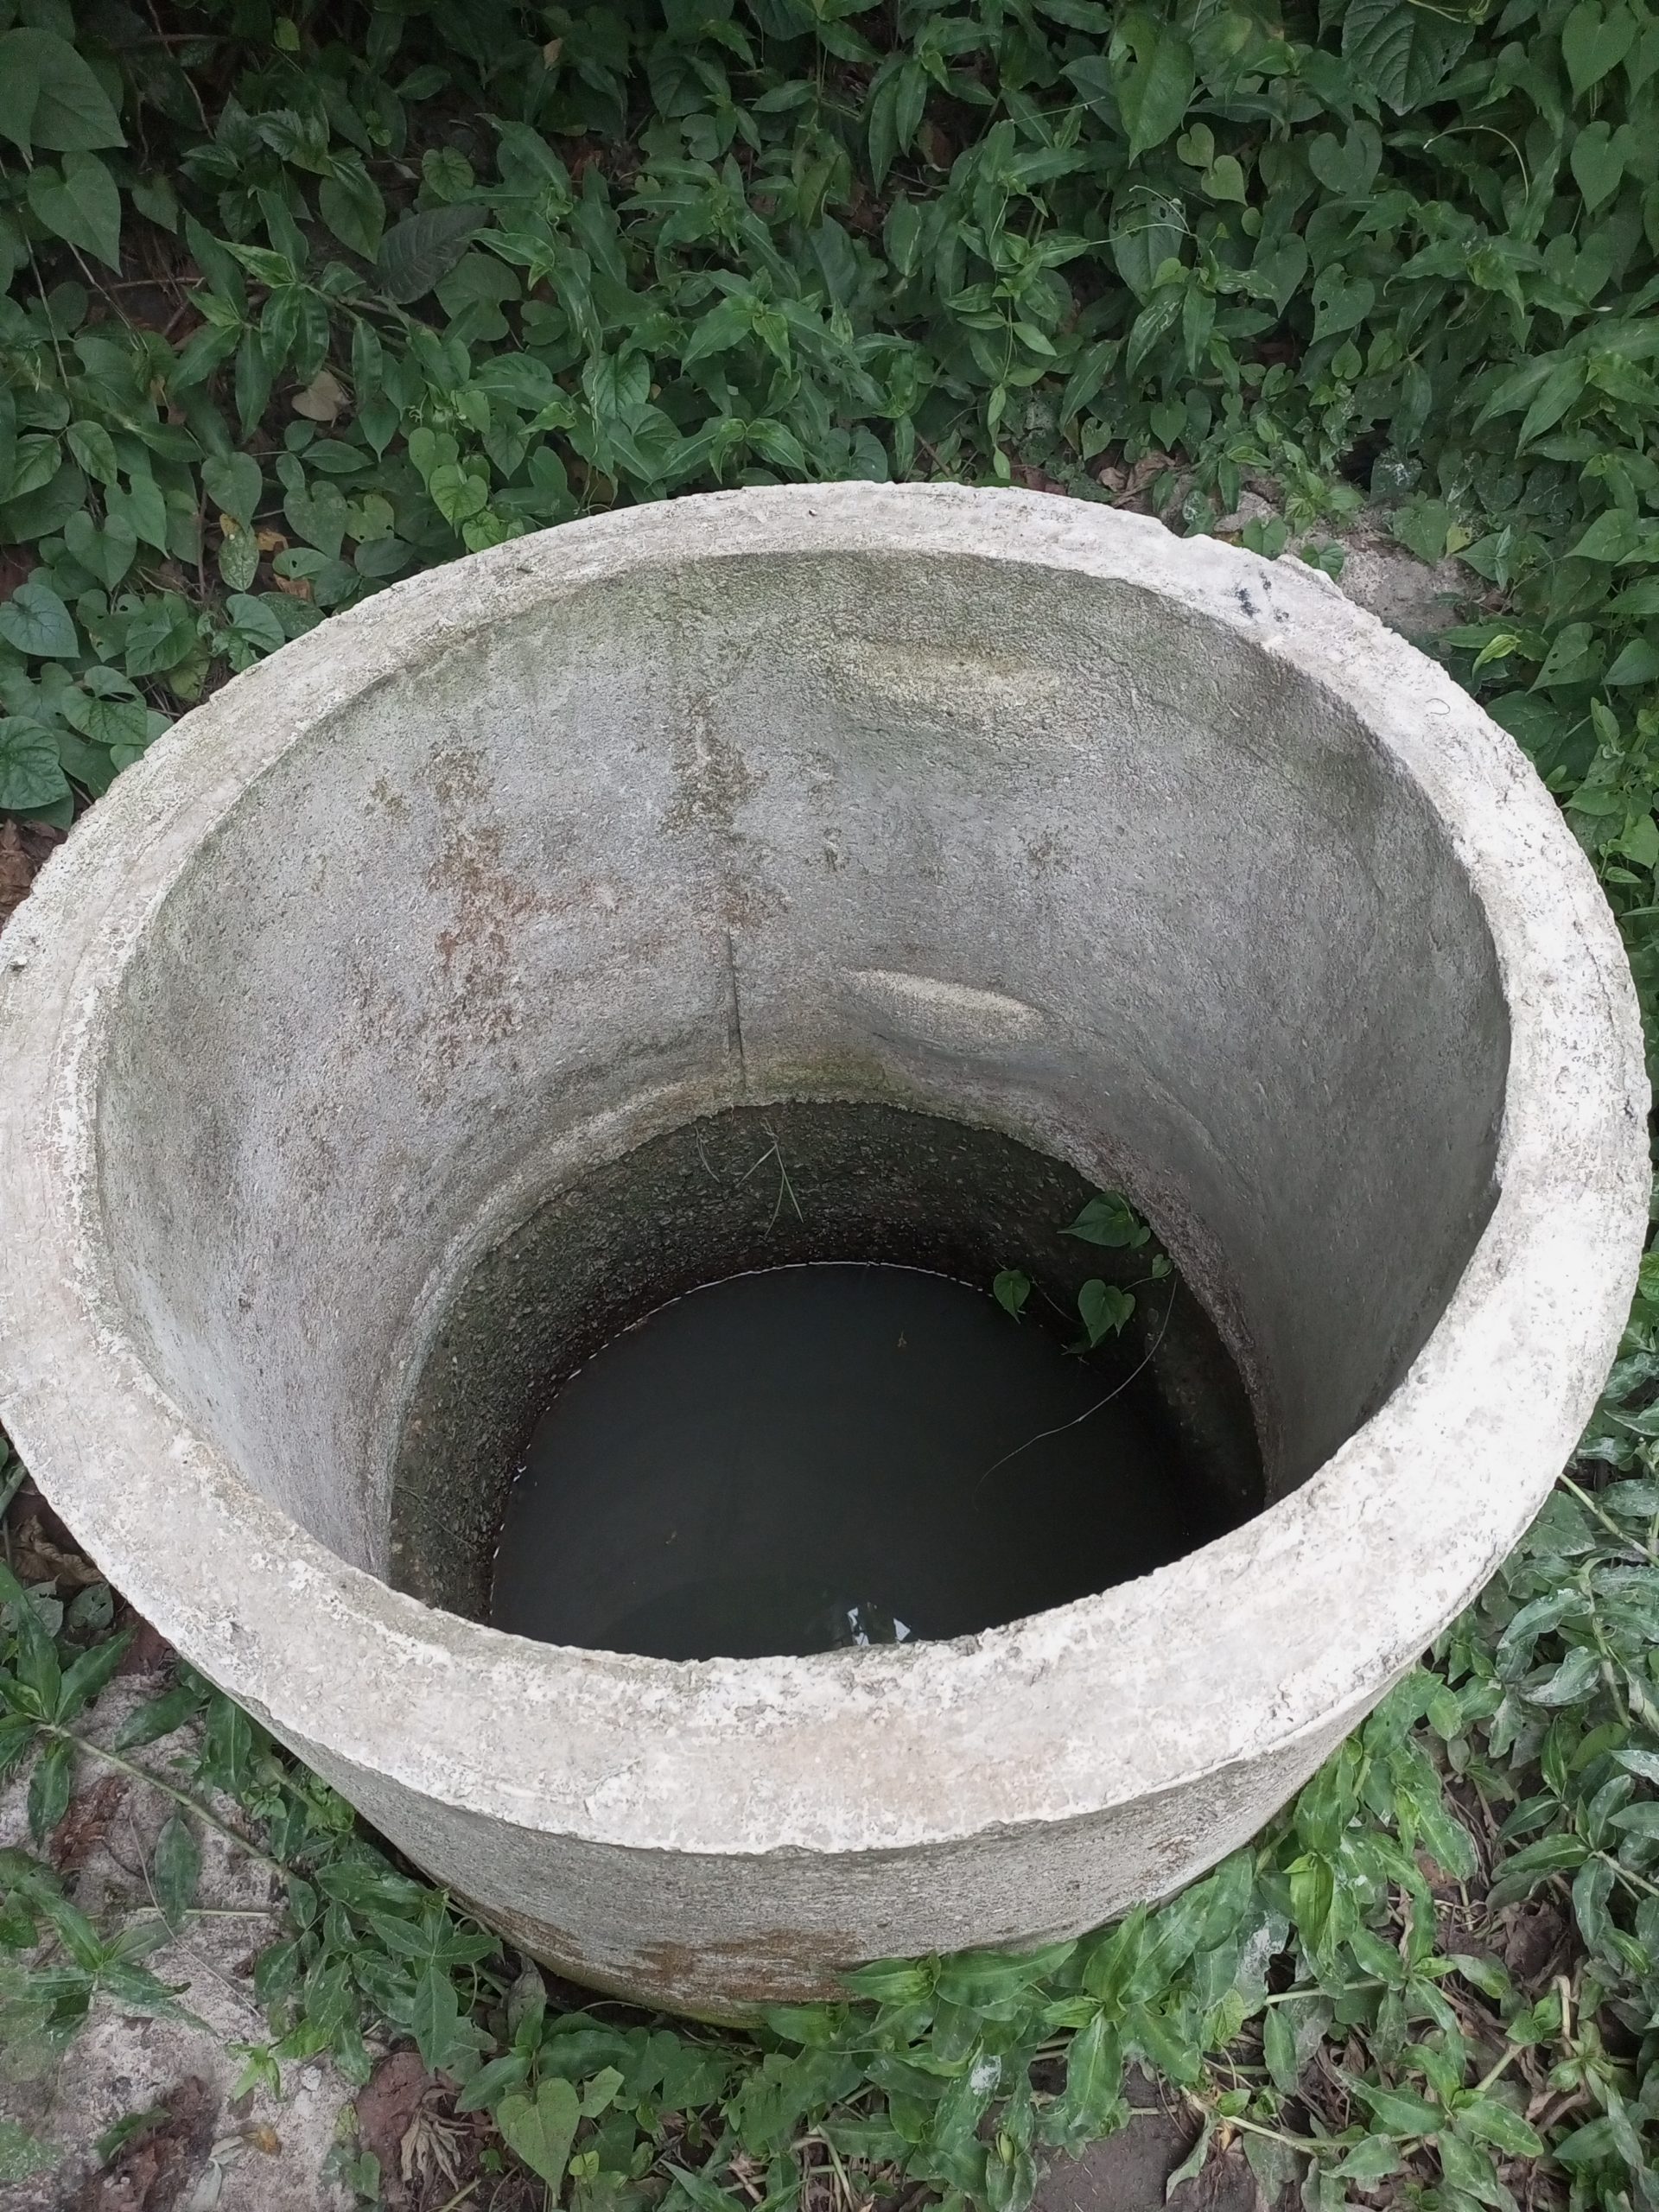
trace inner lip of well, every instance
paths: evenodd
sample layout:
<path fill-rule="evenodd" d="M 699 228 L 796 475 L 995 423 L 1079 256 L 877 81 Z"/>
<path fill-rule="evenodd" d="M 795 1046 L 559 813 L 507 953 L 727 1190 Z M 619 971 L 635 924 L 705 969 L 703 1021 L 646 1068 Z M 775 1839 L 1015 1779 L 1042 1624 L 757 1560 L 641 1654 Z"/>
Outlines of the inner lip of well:
<path fill-rule="evenodd" d="M 1021 1266 L 1067 1310 L 1090 1276 L 1129 1284 L 1146 1273 L 1144 1254 L 1101 1248 L 1062 1234 L 1097 1186 L 1069 1164 L 993 1130 L 888 1104 L 798 1100 L 722 1110 L 685 1123 L 594 1169 L 548 1197 L 473 1267 L 434 1333 L 405 1406 L 392 1483 L 389 1582 L 429 1604 L 480 1622 L 488 1618 L 494 1552 L 510 1486 L 534 1428 L 564 1381 L 625 1329 L 709 1282 L 802 1262 L 895 1262 L 987 1287 L 998 1265 Z M 1156 1363 L 1159 1413 L 1216 1501 L 1216 1520 L 1230 1527 L 1262 1509 L 1267 1491 L 1250 1400 L 1210 1315 L 1185 1284 L 1175 1284 Z M 1113 1389 L 1144 1357 L 1150 1324 L 1163 1313 L 1143 1295 L 1137 1317 L 1102 1367 L 1103 1389 Z M 803 1211 L 779 1208 L 764 1164 L 776 1148 Z"/>

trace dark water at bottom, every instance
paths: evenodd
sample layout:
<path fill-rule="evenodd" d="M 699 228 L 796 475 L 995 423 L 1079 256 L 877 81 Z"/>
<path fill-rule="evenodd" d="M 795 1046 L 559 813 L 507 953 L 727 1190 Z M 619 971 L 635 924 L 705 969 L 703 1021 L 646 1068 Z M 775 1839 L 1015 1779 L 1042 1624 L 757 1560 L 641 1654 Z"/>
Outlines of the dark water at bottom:
<path fill-rule="evenodd" d="M 801 1654 L 847 1644 L 955 1637 L 1015 1619 L 1140 1574 L 1207 1541 L 1230 1524 L 1179 1454 L 1147 1373 L 1109 1397 L 1122 1375 L 1072 1356 L 1036 1320 L 1016 1323 L 980 1289 L 912 1268 L 848 1264 L 789 1266 L 728 1279 L 682 1297 L 610 1342 L 563 1386 L 537 1428 L 509 1500 L 498 1553 L 491 1618 L 497 1627 L 550 1642 L 674 1659 Z"/>

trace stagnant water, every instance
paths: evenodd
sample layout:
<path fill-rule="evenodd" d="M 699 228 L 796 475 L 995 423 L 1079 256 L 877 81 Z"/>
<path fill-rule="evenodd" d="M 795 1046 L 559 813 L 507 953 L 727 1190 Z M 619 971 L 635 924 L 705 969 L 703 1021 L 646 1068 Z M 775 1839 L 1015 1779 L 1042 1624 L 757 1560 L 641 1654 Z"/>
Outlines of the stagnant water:
<path fill-rule="evenodd" d="M 716 1282 L 677 1299 L 613 1338 L 565 1383 L 536 1430 L 500 1530 L 490 1618 L 497 1627 L 551 1642 L 675 1659 L 759 1656 L 970 1633 L 1088 1594 L 1165 1563 L 1219 1535 L 1232 1521 L 1184 1455 L 1147 1369 L 1131 1377 L 1068 1353 L 1061 1335 L 1029 1316 L 1017 1324 L 981 1288 L 911 1266 L 846 1263 L 778 1266 Z M 1141 1294 L 1155 1305 L 1173 1291 L 1156 1283 Z"/>

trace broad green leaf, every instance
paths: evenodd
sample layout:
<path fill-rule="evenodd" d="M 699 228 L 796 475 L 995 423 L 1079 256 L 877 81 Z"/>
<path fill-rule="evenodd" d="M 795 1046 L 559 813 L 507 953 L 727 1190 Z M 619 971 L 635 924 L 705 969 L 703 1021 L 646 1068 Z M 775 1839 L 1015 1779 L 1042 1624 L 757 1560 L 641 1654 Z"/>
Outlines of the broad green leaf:
<path fill-rule="evenodd" d="M 1068 1942 L 1033 1953 L 1008 1953 L 988 1950 L 957 1953 L 943 1960 L 934 1985 L 937 1997 L 944 2001 L 961 2005 L 972 2012 L 991 2009 L 1052 1972 L 1069 1956 L 1074 1946 Z"/>
<path fill-rule="evenodd" d="M 1314 283 L 1312 296 L 1316 312 L 1313 334 L 1315 342 L 1357 327 L 1370 312 L 1376 297 L 1376 285 L 1367 277 L 1349 278 L 1342 270 L 1334 266 L 1320 271 Z"/>
<path fill-rule="evenodd" d="M 930 1995 L 933 1986 L 933 1971 L 926 1961 L 880 1961 L 844 1973 L 840 1979 L 855 1995 L 879 2004 L 899 2005 L 913 2003 Z"/>
<path fill-rule="evenodd" d="M 1605 10 L 1596 0 L 1581 0 L 1569 13 L 1560 31 L 1560 47 L 1575 99 L 1580 99 L 1608 75 L 1627 55 L 1635 41 L 1638 24 L 1628 7 L 1617 1 Z"/>
<path fill-rule="evenodd" d="M 423 2059 L 429 2069 L 436 2070 L 446 2063 L 450 2056 L 460 2019 L 459 2000 L 449 1972 L 437 1964 L 429 1963 L 416 1980 L 410 2024 Z"/>
<path fill-rule="evenodd" d="M 1140 1249 L 1149 1242 L 1151 1230 L 1125 1198 L 1116 1193 L 1103 1193 L 1089 1200 L 1063 1234 L 1107 1249 Z"/>
<path fill-rule="evenodd" d="M 1015 1319 L 1019 1318 L 1029 1298 L 1033 1286 L 1029 1276 L 1020 1269 L 1003 1269 L 997 1274 L 992 1284 L 993 1294 L 998 1303 Z"/>
<path fill-rule="evenodd" d="M 73 245 L 94 254 L 118 271 L 120 266 L 120 203 L 118 191 L 105 163 L 93 152 L 66 151 L 60 167 L 41 162 L 29 172 L 28 197 L 31 212 L 48 230 Z"/>
<path fill-rule="evenodd" d="M 1328 131 L 1313 137 L 1307 148 L 1308 167 L 1327 190 L 1341 197 L 1363 198 L 1370 191 L 1382 162 L 1382 140 L 1375 126 L 1363 119 L 1351 125 L 1341 142 Z"/>
<path fill-rule="evenodd" d="M 1502 2207 L 1504 2198 L 1490 2158 L 1478 2146 L 1451 2128 L 1442 2128 L 1437 2139 L 1437 2147 L 1445 2179 L 1452 2187 L 1489 2205 Z"/>
<path fill-rule="evenodd" d="M 1604 681 L 1610 686 L 1649 683 L 1659 679 L 1659 645 L 1638 637 L 1626 644 L 1606 672 Z"/>
<path fill-rule="evenodd" d="M 1097 1345 L 1106 1336 L 1120 1334 L 1135 1312 L 1135 1301 L 1133 1294 L 1098 1279 L 1092 1279 L 1084 1284 L 1077 1294 L 1077 1306 L 1090 1349 Z"/>
<path fill-rule="evenodd" d="M 1125 372 L 1133 385 L 1155 358 L 1180 317 L 1185 297 L 1185 284 L 1171 283 L 1161 285 L 1137 315 L 1130 331 L 1125 357 Z"/>
<path fill-rule="evenodd" d="M 455 462 L 444 462 L 434 468 L 428 480 L 428 490 L 435 505 L 446 520 L 456 528 L 482 512 L 488 501 L 488 486 L 481 477 L 462 469 Z"/>
<path fill-rule="evenodd" d="M 254 1748 L 253 1730 L 246 1714 L 229 1698 L 216 1691 L 210 1697 L 203 1768 L 215 1784 L 236 1795 L 245 1789 L 251 1777 Z"/>
<path fill-rule="evenodd" d="M 37 1842 L 44 1840 L 57 1826 L 68 1808 L 73 1786 L 76 1745 L 66 1737 L 49 1740 L 41 1752 L 31 1777 L 26 1803 L 29 1833 Z"/>
<path fill-rule="evenodd" d="M 249 453 L 233 453 L 209 457 L 203 461 L 201 473 L 204 489 L 220 510 L 245 525 L 252 523 L 262 495 L 263 478 L 259 462 Z"/>
<path fill-rule="evenodd" d="M 85 693 L 76 690 L 64 696 L 59 711 L 91 741 L 112 747 L 141 748 L 148 742 L 149 711 L 142 697 Z"/>
<path fill-rule="evenodd" d="M 1349 0 L 1342 16 L 1342 53 L 1352 69 L 1395 113 L 1406 113 L 1427 101 L 1473 35 L 1473 23 L 1451 13 L 1418 4 L 1418 0 Z"/>
<path fill-rule="evenodd" d="M 372 261 L 380 249 L 386 211 L 381 193 L 359 162 L 340 162 L 333 177 L 325 178 L 318 188 L 318 208 L 322 219 L 337 238 L 363 258 Z"/>
<path fill-rule="evenodd" d="M 1488 2092 L 1457 2102 L 1456 2119 L 1458 2128 L 1510 2156 L 1536 2159 L 1546 2155 L 1543 2139 L 1521 2113 Z"/>
<path fill-rule="evenodd" d="M 87 493 L 85 474 L 77 464 L 66 458 L 41 487 L 7 499 L 0 507 L 0 543 L 33 543 L 61 529 L 70 515 L 83 505 Z M 44 441 L 56 452 L 55 440 Z M 19 440 L 20 454 L 26 442 Z"/>
<path fill-rule="evenodd" d="M 30 576 L 19 585 L 0 608 L 0 638 L 20 652 L 40 658 L 75 658 L 79 650 L 74 622 L 60 595 L 38 576 Z"/>
<path fill-rule="evenodd" d="M 221 538 L 215 559 L 221 579 L 232 594 L 245 593 L 256 579 L 261 554 L 254 531 L 229 513 L 221 517 Z"/>
<path fill-rule="evenodd" d="M 107 486 L 116 484 L 118 470 L 113 442 L 107 429 L 100 423 L 89 421 L 73 422 L 67 431 L 67 442 L 72 453 L 89 475 Z"/>
<path fill-rule="evenodd" d="M 503 2098 L 496 2111 L 496 2121 L 509 2148 L 548 2185 L 550 2203 L 557 2201 L 569 2155 L 581 2115 L 581 2101 L 574 2084 L 563 2079 L 543 2080 L 534 2094 L 514 2091 Z"/>
<path fill-rule="evenodd" d="M 118 1751 L 141 1746 L 172 1733 L 195 1713 L 201 1701 L 199 1691 L 187 1684 L 180 1684 L 133 1710 L 118 1726 L 114 1741 Z"/>
<path fill-rule="evenodd" d="M 181 665 L 195 648 L 198 635 L 195 614 L 181 594 L 168 593 L 147 600 L 128 628 L 125 645 L 125 664 L 129 674 L 136 677 L 167 673 Z"/>
<path fill-rule="evenodd" d="M 1571 548 L 1568 557 L 1615 563 L 1624 559 L 1637 542 L 1638 531 L 1635 518 L 1618 509 L 1611 509 L 1598 516 Z"/>
<path fill-rule="evenodd" d="M 154 480 L 147 476 L 133 476 L 127 490 L 111 489 L 106 493 L 105 503 L 108 516 L 125 522 L 137 539 L 163 554 L 168 552 L 167 511 L 164 497 Z"/>
<path fill-rule="evenodd" d="M 1408 2138 L 1432 2133 L 1442 2126 L 1446 2116 L 1441 2107 L 1412 2090 L 1377 2087 L 1363 2081 L 1355 2081 L 1351 2086 L 1380 2127 L 1396 2136 Z"/>
<path fill-rule="evenodd" d="M 1147 10 L 1136 8 L 1120 20 L 1109 54 L 1119 112 L 1128 133 L 1130 161 L 1163 143 L 1180 126 L 1194 89 L 1197 75 L 1192 49 L 1179 32 Z"/>
<path fill-rule="evenodd" d="M 63 1675 L 57 1700 L 55 1718 L 61 1722 L 73 1718 L 92 1701 L 111 1679 L 136 1632 L 130 1628 L 95 1643 L 75 1658 Z"/>
<path fill-rule="evenodd" d="M 237 627 L 237 635 L 253 655 L 280 651 L 284 643 L 283 626 L 264 600 L 255 600 L 244 591 L 232 591 L 226 602 L 226 612 Z"/>
<path fill-rule="evenodd" d="M 332 560 L 339 556 L 347 521 L 347 502 L 339 485 L 323 478 L 286 493 L 283 504 L 284 516 L 296 535 Z"/>
<path fill-rule="evenodd" d="M 181 1809 L 175 1808 L 160 1833 L 154 1854 L 153 1871 L 156 1899 L 168 1923 L 179 1923 L 194 1902 L 200 1872 L 200 1849 L 195 1836 Z"/>
<path fill-rule="evenodd" d="M 1593 122 L 1576 134 L 1570 156 L 1570 168 L 1582 194 L 1586 211 L 1593 213 L 1612 196 L 1624 176 L 1629 160 L 1639 157 L 1640 141 L 1628 123 L 1615 129 L 1605 119 Z"/>
<path fill-rule="evenodd" d="M 123 145 L 125 142 L 116 114 L 97 75 L 68 41 L 48 29 L 19 28 L 0 34 L 0 135 L 27 151 L 37 148 L 61 153 Z"/>
<path fill-rule="evenodd" d="M 1368 2135 L 1350 2150 L 1334 2171 L 1339 2177 L 1354 2181 L 1365 2190 L 1401 2170 L 1402 2161 L 1399 2147 L 1393 2139 L 1384 2134 Z"/>
<path fill-rule="evenodd" d="M 1118 2031 L 1102 2009 L 1073 2037 L 1067 2056 L 1065 2096 L 1065 2114 L 1067 2139 L 1085 2140 L 1107 2132 L 1117 2112 L 1122 2093 L 1122 2058 Z"/>
<path fill-rule="evenodd" d="M 376 257 L 375 276 L 379 289 L 393 302 L 404 306 L 425 296 L 459 261 L 486 219 L 486 211 L 470 205 L 435 207 L 405 217 L 385 233 Z"/>
<path fill-rule="evenodd" d="M 47 435 L 24 436 L 15 440 L 11 448 L 12 465 L 3 494 L 9 500 L 17 500 L 50 483 L 59 469 L 62 452 L 58 439 Z"/>
<path fill-rule="evenodd" d="M 526 2079 L 531 2062 L 527 2054 L 512 2050 L 486 2063 L 469 2080 L 456 2099 L 456 2110 L 492 2109 L 507 2092 L 519 2088 Z"/>
<path fill-rule="evenodd" d="M 1264 2056 L 1269 2075 L 1275 2086 L 1285 2094 L 1294 2094 L 1301 2067 L 1293 2024 L 1284 2006 L 1274 2005 L 1266 2012 L 1263 2027 Z"/>

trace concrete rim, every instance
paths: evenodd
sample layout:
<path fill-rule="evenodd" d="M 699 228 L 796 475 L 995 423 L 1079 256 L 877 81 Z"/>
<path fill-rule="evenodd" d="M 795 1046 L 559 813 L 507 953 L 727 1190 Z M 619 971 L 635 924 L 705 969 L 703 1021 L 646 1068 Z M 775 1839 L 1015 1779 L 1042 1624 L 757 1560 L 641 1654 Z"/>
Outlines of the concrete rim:
<path fill-rule="evenodd" d="M 179 1628 L 175 1580 L 193 1553 L 211 1567 L 223 1611 L 184 1653 L 285 1738 L 484 1816 L 598 1843 L 694 1853 L 882 1851 L 1077 1817 L 1208 1774 L 1362 1713 L 1483 1583 L 1534 1517 L 1592 1407 L 1623 1325 L 1647 1222 L 1647 1090 L 1635 993 L 1615 926 L 1587 862 L 1518 748 L 1443 672 L 1300 563 L 1269 563 L 1210 539 L 1177 540 L 1155 522 L 1037 493 L 846 484 L 715 494 L 575 523 L 473 556 L 464 620 L 447 569 L 401 583 L 340 615 L 228 685 L 127 771 L 45 870 L 0 945 L 0 1415 L 49 1497 L 115 1584 L 165 1636 Z M 1015 560 L 1151 589 L 1240 634 L 1347 705 L 1436 809 L 1491 930 L 1513 1028 L 1495 1209 L 1445 1313 L 1401 1388 L 1302 1488 L 1241 1529 L 1149 1577 L 970 1640 L 804 1659 L 678 1664 L 543 1646 L 430 1610 L 340 1561 L 258 1497 L 179 1414 L 124 1337 L 102 1244 L 94 1143 L 97 1067 L 122 969 L 189 855 L 261 773 L 321 717 L 489 622 L 706 545 L 716 530 L 721 556 L 858 550 Z"/>

